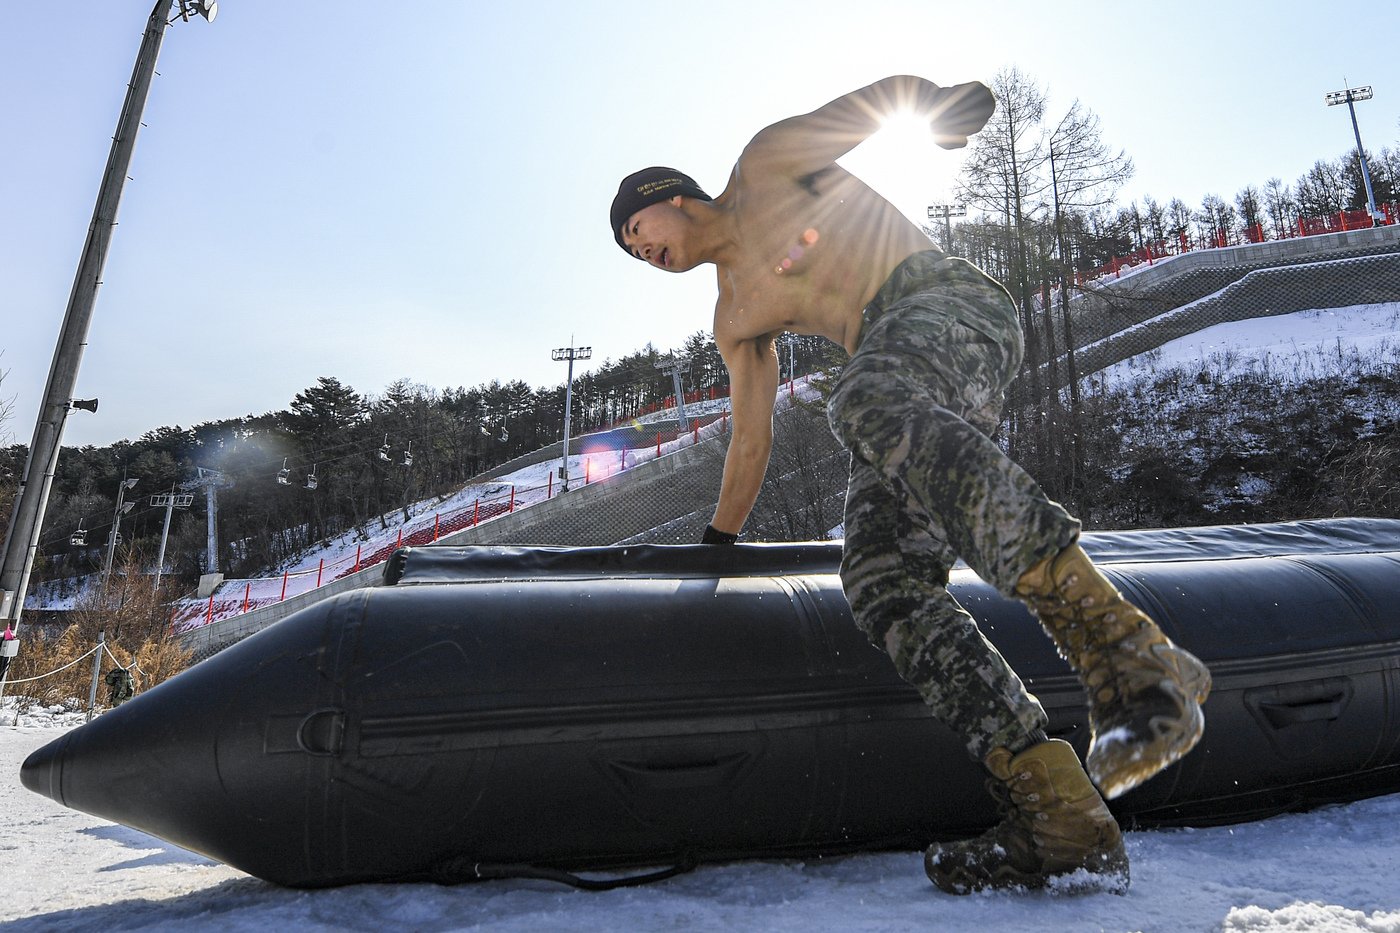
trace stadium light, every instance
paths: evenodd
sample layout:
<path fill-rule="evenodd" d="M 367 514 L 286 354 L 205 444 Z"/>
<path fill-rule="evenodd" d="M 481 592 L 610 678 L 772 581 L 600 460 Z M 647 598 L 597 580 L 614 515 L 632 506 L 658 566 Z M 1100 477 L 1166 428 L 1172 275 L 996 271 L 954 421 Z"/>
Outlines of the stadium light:
<path fill-rule="evenodd" d="M 561 481 L 561 492 L 567 492 L 569 476 L 568 466 L 570 434 L 571 396 L 573 364 L 575 360 L 591 359 L 592 347 L 571 347 L 553 349 L 552 356 L 553 361 L 567 361 L 569 365 L 566 386 L 566 394 L 564 406 L 563 433 L 563 450 L 562 463 L 559 473 Z"/>
<path fill-rule="evenodd" d="M 950 252 L 952 247 L 951 226 L 950 218 L 954 216 L 962 217 L 966 215 L 966 207 L 961 204 L 949 202 L 950 203 L 936 203 L 928 207 L 928 215 L 931 220 L 942 218 L 945 228 L 946 250 Z"/>
<path fill-rule="evenodd" d="M 1354 108 L 1355 101 L 1367 100 L 1373 97 L 1372 89 L 1369 85 L 1326 93 L 1324 99 L 1327 106 L 1335 106 L 1345 103 L 1348 107 L 1354 132 L 1368 204 L 1368 210 L 1374 225 L 1378 225 L 1382 218 L 1377 209 L 1367 159 L 1360 135 Z"/>

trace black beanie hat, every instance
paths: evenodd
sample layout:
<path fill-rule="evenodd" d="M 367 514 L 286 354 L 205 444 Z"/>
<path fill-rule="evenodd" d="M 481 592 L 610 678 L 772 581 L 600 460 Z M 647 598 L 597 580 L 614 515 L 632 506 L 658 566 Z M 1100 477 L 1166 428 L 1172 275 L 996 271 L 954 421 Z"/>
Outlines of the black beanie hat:
<path fill-rule="evenodd" d="M 624 179 L 612 204 L 610 215 L 612 231 L 619 246 L 631 254 L 623 240 L 623 226 L 632 215 L 646 207 L 678 195 L 709 201 L 714 200 L 700 188 L 692 178 L 672 168 L 656 166 L 635 172 Z"/>

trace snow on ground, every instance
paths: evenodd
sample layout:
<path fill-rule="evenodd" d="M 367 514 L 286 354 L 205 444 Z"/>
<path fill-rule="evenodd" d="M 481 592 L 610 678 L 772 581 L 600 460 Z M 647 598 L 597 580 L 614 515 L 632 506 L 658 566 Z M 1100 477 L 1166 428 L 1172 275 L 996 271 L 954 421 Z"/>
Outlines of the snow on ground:
<path fill-rule="evenodd" d="M 23 758 L 81 718 L 81 714 L 38 711 L 0 729 L 0 811 L 5 817 L 0 840 L 0 923 L 15 931 L 118 931 L 122 930 L 319 931 L 624 931 L 943 931 L 949 933 L 1040 931 L 1224 931 L 1228 933 L 1400 932 L 1400 794 L 1232 827 L 1129 833 L 1126 838 L 1134 878 L 1129 894 L 1077 897 L 1001 893 L 960 898 L 943 895 L 926 882 L 919 853 L 897 852 L 809 861 L 741 862 L 711 866 L 647 887 L 588 893 L 540 881 L 498 881 L 448 888 L 429 885 L 365 885 L 310 891 L 283 889 L 135 830 L 70 810 L 25 789 L 16 780 Z"/>
<path fill-rule="evenodd" d="M 1091 376 L 1112 386 L 1179 367 L 1195 370 L 1206 366 L 1214 372 L 1255 372 L 1279 377 L 1282 382 L 1293 382 L 1346 372 L 1361 360 L 1375 363 L 1400 361 L 1400 301 L 1283 314 L 1215 325 L 1169 342 L 1156 349 L 1140 354 Z"/>

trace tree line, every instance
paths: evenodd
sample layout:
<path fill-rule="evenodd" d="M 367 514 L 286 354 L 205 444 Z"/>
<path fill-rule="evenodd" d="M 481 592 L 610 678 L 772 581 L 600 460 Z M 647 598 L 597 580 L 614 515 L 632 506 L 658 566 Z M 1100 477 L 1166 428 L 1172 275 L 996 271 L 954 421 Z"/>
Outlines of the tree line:
<path fill-rule="evenodd" d="M 125 478 L 139 480 L 123 497 L 138 506 L 119 521 L 122 555 L 133 547 L 153 556 L 162 530 L 166 510 L 146 504 L 153 493 L 193 492 L 192 514 L 172 523 L 167 549 L 167 572 L 190 583 L 208 567 L 204 491 L 197 481 L 201 470 L 216 487 L 220 571 L 234 577 L 266 572 L 305 548 L 376 520 L 386 527 L 395 512 L 430 496 L 451 494 L 475 475 L 562 439 L 565 385 L 535 388 L 519 380 L 439 389 L 399 379 L 377 396 L 365 395 L 329 375 L 296 394 L 285 409 L 184 427 L 163 427 L 111 445 L 64 448 L 52 487 L 34 579 L 75 577 L 105 566 L 119 488 Z M 574 377 L 570 431 L 576 436 L 632 420 L 667 401 L 675 392 L 672 377 L 655 363 L 673 355 L 688 364 L 682 378 L 686 392 L 727 391 L 727 374 L 711 337 L 697 332 L 672 351 L 660 353 L 651 345 Z M 27 446 L 0 448 L 0 503 L 6 515 L 24 465 Z M 823 365 L 829 352 L 820 338 L 802 338 L 784 353 L 784 364 L 804 373 Z"/>

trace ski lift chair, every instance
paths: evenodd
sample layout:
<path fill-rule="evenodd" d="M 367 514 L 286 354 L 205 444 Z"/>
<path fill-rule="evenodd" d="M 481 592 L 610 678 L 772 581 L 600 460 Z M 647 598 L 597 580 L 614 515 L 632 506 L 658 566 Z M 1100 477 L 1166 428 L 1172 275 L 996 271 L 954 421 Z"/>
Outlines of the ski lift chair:
<path fill-rule="evenodd" d="M 276 480 L 279 485 L 290 485 L 290 470 L 287 466 L 287 459 L 284 458 L 283 466 L 277 475 Z"/>

